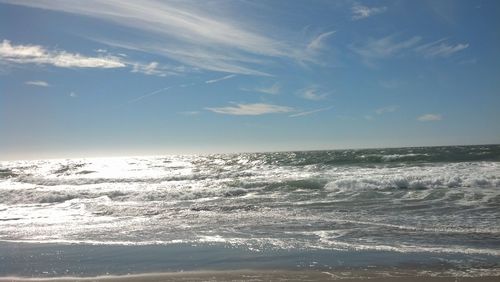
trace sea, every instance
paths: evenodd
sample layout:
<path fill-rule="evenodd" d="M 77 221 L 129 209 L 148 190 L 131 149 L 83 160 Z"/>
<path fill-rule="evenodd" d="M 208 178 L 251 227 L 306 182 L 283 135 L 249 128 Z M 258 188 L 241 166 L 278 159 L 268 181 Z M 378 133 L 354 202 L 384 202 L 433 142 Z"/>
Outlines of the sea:
<path fill-rule="evenodd" d="M 479 275 L 500 275 L 500 145 L 482 145 L 312 151 L 99 158 L 0 161 L 0 276 L 49 276 L 72 275 L 81 276 L 209 269 L 312 269 L 318 270 L 409 269 L 432 275 L 472 276 Z"/>

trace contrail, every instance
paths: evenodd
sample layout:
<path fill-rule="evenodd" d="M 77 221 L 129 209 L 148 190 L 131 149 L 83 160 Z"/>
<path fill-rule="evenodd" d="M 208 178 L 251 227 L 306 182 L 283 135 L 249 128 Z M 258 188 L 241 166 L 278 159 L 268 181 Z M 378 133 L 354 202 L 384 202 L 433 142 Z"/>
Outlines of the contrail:
<path fill-rule="evenodd" d="M 291 117 L 297 117 L 304 116 L 312 114 L 319 112 L 325 111 L 329 110 L 333 108 L 333 106 L 329 106 L 331 107 L 322 108 L 314 110 L 301 112 L 294 114 L 288 116 Z"/>
<path fill-rule="evenodd" d="M 166 91 L 170 89 L 176 87 L 174 86 L 168 86 L 170 87 L 165 87 L 148 93 L 144 95 L 131 99 L 126 102 L 120 104 L 114 107 L 115 109 L 120 108 L 126 105 L 135 103 L 145 98 L 147 98 L 158 94 L 164 91 Z"/>
<path fill-rule="evenodd" d="M 128 101 L 127 100 L 127 104 L 131 104 L 139 101 L 145 98 L 153 96 L 158 94 L 162 92 L 170 89 L 174 87 L 175 86 L 170 86 L 168 87 L 162 88 L 151 92 L 136 98 L 132 99 Z"/>
<path fill-rule="evenodd" d="M 229 79 L 237 76 L 235 74 L 231 74 L 220 78 L 204 81 L 206 82 L 204 83 L 211 84 L 209 83 L 214 83 Z"/>

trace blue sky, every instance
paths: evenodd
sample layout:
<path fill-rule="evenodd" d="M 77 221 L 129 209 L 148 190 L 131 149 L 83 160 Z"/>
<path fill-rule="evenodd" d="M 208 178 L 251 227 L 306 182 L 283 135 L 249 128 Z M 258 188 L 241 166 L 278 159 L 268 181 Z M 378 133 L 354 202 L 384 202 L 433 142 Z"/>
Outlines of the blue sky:
<path fill-rule="evenodd" d="M 126 1 L 0 0 L 0 159 L 90 156 L 324 149 L 435 145 L 500 143 L 500 21 L 500 2 L 494 1 L 151 1 Z"/>

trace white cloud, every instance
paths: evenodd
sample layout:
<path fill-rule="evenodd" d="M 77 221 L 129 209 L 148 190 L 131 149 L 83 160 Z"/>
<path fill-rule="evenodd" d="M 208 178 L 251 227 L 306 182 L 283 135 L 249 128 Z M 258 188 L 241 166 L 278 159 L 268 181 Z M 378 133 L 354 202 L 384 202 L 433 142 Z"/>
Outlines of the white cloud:
<path fill-rule="evenodd" d="M 215 2 L 209 3 L 212 9 L 208 9 L 205 3 L 200 1 L 154 1 L 150 0 L 134 1 L 111 0 L 105 1 L 90 0 L 76 2 L 63 0 L 1 0 L 7 3 L 57 11 L 92 17 L 141 32 L 142 36 L 127 39 L 117 42 L 110 39 L 100 40 L 98 35 L 93 39 L 103 42 L 145 52 L 158 54 L 191 66 L 208 70 L 242 74 L 263 75 L 268 75 L 255 69 L 259 63 L 267 64 L 273 58 L 298 58 L 304 52 L 283 40 L 275 39 L 277 34 L 268 34 L 256 23 L 243 22 L 240 18 L 234 18 L 235 13 L 226 13 L 228 3 L 224 9 L 215 7 L 223 3 Z"/>
<path fill-rule="evenodd" d="M 262 72 L 246 65 L 264 64 L 266 61 L 256 59 L 252 56 L 239 54 L 229 50 L 224 54 L 218 54 L 213 52 L 209 47 L 202 49 L 197 48 L 189 49 L 190 47 L 185 46 L 178 49 L 168 49 L 163 46 L 151 45 L 141 46 L 142 51 L 155 53 L 169 57 L 190 66 L 200 69 L 237 74 L 253 75 L 260 76 L 270 76 L 270 74 Z M 131 45 L 118 44 L 109 42 L 107 43 L 125 48 L 131 48 Z"/>
<path fill-rule="evenodd" d="M 300 96 L 305 99 L 316 101 L 324 99 L 330 94 L 322 90 L 321 89 L 319 86 L 314 85 L 307 88 L 303 89 L 299 91 L 299 96 Z"/>
<path fill-rule="evenodd" d="M 380 108 L 375 110 L 375 113 L 379 115 L 387 113 L 394 112 L 398 110 L 399 106 L 393 105 L 389 106 L 388 106 Z"/>
<path fill-rule="evenodd" d="M 370 17 L 371 16 L 385 12 L 388 9 L 385 7 L 371 7 L 364 6 L 360 4 L 355 4 L 351 9 L 353 14 L 352 17 L 353 20 L 358 20 Z"/>
<path fill-rule="evenodd" d="M 448 57 L 455 53 L 463 50 L 469 47 L 469 44 L 465 43 L 455 44 L 448 44 L 446 38 L 432 42 L 418 45 L 422 42 L 421 36 L 414 36 L 405 40 L 398 40 L 396 35 L 392 35 L 377 39 L 370 39 L 362 44 L 354 45 L 350 46 L 352 50 L 363 58 L 367 64 L 372 60 L 392 57 L 400 55 L 408 54 L 409 51 L 419 54 L 427 58 L 438 57 Z"/>
<path fill-rule="evenodd" d="M 221 107 L 211 108 L 205 108 L 208 110 L 217 113 L 221 114 L 236 115 L 258 115 L 278 113 L 285 113 L 294 111 L 294 109 L 290 107 L 261 103 L 256 103 L 254 104 L 237 104 L 234 106 Z"/>
<path fill-rule="evenodd" d="M 236 76 L 237 75 L 232 74 L 230 75 L 229 75 L 215 79 L 205 81 L 205 83 L 209 84 L 219 82 L 225 80 L 230 79 Z"/>
<path fill-rule="evenodd" d="M 435 57 L 448 57 L 455 53 L 463 50 L 469 47 L 469 43 L 461 43 L 453 45 L 446 42 L 447 38 L 444 38 L 439 40 L 419 46 L 415 48 L 416 51 L 422 54 L 426 57 L 430 58 Z"/>
<path fill-rule="evenodd" d="M 45 87 L 49 87 L 50 85 L 50 84 L 44 81 L 26 81 L 25 84 L 27 85 L 38 86 Z"/>
<path fill-rule="evenodd" d="M 165 66 L 161 66 L 158 62 L 152 62 L 148 64 L 135 63 L 131 63 L 132 67 L 132 68 L 131 72 L 136 73 L 142 73 L 148 75 L 153 75 L 157 76 L 164 77 L 168 75 L 175 75 L 183 71 L 177 68 L 173 69 L 172 69 Z"/>
<path fill-rule="evenodd" d="M 314 110 L 301 112 L 294 114 L 288 116 L 290 117 L 297 117 L 309 115 L 319 112 L 325 111 L 329 110 L 333 108 L 333 106 L 329 106 L 331 107 L 327 107 Z"/>
<path fill-rule="evenodd" d="M 303 50 L 295 50 L 295 54 L 292 54 L 296 61 L 303 66 L 307 66 L 308 63 L 311 63 L 319 65 L 325 65 L 325 61 L 322 59 L 324 54 L 327 54 L 327 48 L 326 42 L 332 35 L 336 33 L 336 31 L 328 31 L 315 36 L 309 41 Z"/>
<path fill-rule="evenodd" d="M 396 55 L 415 46 L 421 41 L 421 37 L 415 36 L 405 40 L 396 40 L 395 35 L 392 35 L 378 39 L 370 39 L 365 43 L 360 46 L 355 46 L 351 47 L 356 53 L 366 59 L 376 59 L 385 58 Z"/>
<path fill-rule="evenodd" d="M 0 45 L 0 61 L 23 64 L 44 64 L 64 68 L 118 68 L 125 67 L 125 63 L 121 62 L 119 58 L 112 56 L 89 57 L 76 53 L 71 53 L 64 51 L 54 51 L 48 50 L 39 45 L 12 45 L 10 41 L 4 39 Z"/>
<path fill-rule="evenodd" d="M 439 114 L 425 114 L 420 116 L 416 119 L 419 121 L 425 122 L 434 121 L 438 121 L 442 120 L 442 116 Z"/>
<path fill-rule="evenodd" d="M 276 82 L 277 83 L 275 83 L 269 87 L 258 87 L 254 89 L 256 91 L 262 93 L 274 95 L 279 94 L 281 88 L 280 84 Z"/>
<path fill-rule="evenodd" d="M 307 50 L 311 51 L 315 51 L 324 48 L 324 41 L 329 37 L 335 33 L 337 31 L 331 31 L 320 34 L 316 37 L 308 44 L 307 49 Z"/>
<path fill-rule="evenodd" d="M 79 96 L 74 92 L 70 92 L 69 96 L 73 98 L 75 98 Z"/>
<path fill-rule="evenodd" d="M 23 64 L 29 64 L 50 65 L 63 68 L 115 68 L 132 67 L 131 72 L 136 73 L 142 73 L 148 75 L 164 76 L 173 75 L 193 70 L 183 66 L 176 67 L 161 65 L 157 62 L 152 62 L 147 64 L 138 62 L 129 61 L 116 56 L 110 55 L 106 50 L 100 49 L 95 50 L 100 54 L 98 57 L 89 57 L 76 53 L 71 53 L 66 51 L 56 50 L 51 50 L 39 45 L 14 45 L 8 40 L 4 40 L 0 45 L 0 62 Z M 35 85 L 32 82 L 26 84 Z M 40 87 L 45 85 L 36 84 Z"/>

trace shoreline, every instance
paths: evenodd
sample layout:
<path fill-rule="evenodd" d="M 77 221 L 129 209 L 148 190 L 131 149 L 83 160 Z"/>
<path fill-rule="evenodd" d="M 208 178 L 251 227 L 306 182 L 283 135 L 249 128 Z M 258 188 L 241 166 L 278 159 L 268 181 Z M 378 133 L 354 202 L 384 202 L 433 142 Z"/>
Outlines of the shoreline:
<path fill-rule="evenodd" d="M 96 281 L 117 282 L 140 281 L 146 282 L 159 281 L 327 281 L 346 280 L 354 282 L 361 281 L 379 282 L 386 281 L 403 281 L 418 282 L 422 281 L 449 282 L 461 281 L 464 282 L 491 282 L 500 280 L 500 276 L 485 276 L 471 277 L 449 276 L 433 276 L 415 272 L 399 272 L 394 268 L 392 273 L 387 272 L 365 271 L 357 271 L 353 272 L 337 271 L 301 270 L 244 270 L 214 271 L 203 271 L 169 272 L 150 273 L 119 275 L 90 276 L 84 277 L 67 276 L 53 277 L 22 277 L 12 276 L 0 277 L 0 282 L 5 282 L 10 281 L 14 282 L 47 281 L 63 282 L 84 281 Z"/>
<path fill-rule="evenodd" d="M 346 279 L 353 281 L 370 279 L 370 281 L 400 281 L 402 276 L 407 281 L 453 281 L 464 281 L 500 281 L 500 267 L 497 257 L 486 256 L 474 257 L 428 253 L 415 253 L 407 254 L 379 251 L 349 252 L 326 250 L 265 250 L 261 252 L 253 252 L 244 248 L 229 248 L 224 244 L 207 244 L 195 245 L 183 244 L 163 246 L 121 246 L 87 245 L 35 244 L 0 242 L 0 281 L 175 281 L 230 281 L 234 280 L 271 281 L 279 280 L 306 281 L 324 281 Z"/>

